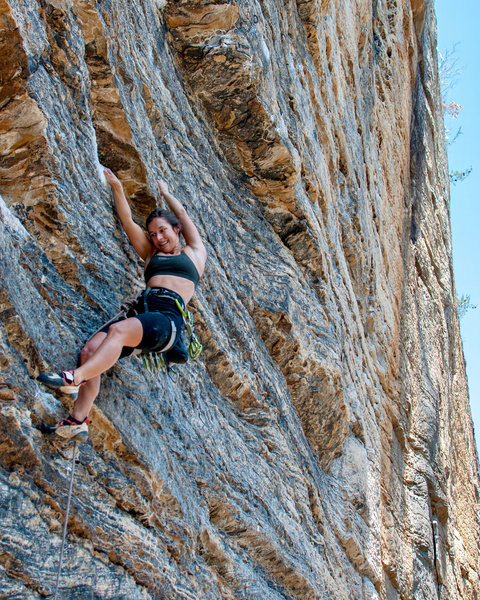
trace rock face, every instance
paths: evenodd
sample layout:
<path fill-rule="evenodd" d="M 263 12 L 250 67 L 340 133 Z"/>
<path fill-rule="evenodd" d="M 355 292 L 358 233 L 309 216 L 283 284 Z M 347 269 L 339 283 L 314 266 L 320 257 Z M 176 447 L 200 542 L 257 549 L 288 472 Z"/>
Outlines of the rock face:
<path fill-rule="evenodd" d="M 448 180 L 437 72 L 434 0 L 314 0 L 222 2 L 167 0 L 0 0 L 0 170 L 1 174 L 0 361 L 0 598 L 37 600 L 52 594 L 57 570 L 72 447 L 45 438 L 33 427 L 41 420 L 53 422 L 64 415 L 70 400 L 44 392 L 32 378 L 41 370 L 72 368 L 83 342 L 141 286 L 141 266 L 118 224 L 99 164 L 115 170 L 123 182 L 139 223 L 157 203 L 155 179 L 161 175 L 185 204 L 204 237 L 210 258 L 192 306 L 204 350 L 198 362 L 183 366 L 177 382 L 145 372 L 133 358 L 119 362 L 106 376 L 92 416 L 91 441 L 80 448 L 60 592 L 62 598 L 126 599 L 472 600 L 479 597 L 480 505 L 479 482 L 452 272 Z"/>

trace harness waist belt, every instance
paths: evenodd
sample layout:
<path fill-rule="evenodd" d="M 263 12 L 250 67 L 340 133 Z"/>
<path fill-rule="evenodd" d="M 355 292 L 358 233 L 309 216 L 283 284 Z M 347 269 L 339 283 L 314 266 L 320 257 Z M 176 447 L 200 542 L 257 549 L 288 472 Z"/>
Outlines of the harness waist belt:
<path fill-rule="evenodd" d="M 150 294 L 161 297 L 172 298 L 170 299 L 176 300 L 180 303 L 183 309 L 185 309 L 185 303 L 182 297 L 177 293 L 173 291 L 166 288 L 151 288 L 147 287 L 142 295 L 146 298 Z"/>

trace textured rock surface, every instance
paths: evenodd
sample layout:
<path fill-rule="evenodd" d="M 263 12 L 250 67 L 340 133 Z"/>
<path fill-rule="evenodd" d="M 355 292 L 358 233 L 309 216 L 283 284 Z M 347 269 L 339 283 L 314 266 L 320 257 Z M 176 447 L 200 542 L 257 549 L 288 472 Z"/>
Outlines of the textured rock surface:
<path fill-rule="evenodd" d="M 41 369 L 74 366 L 81 343 L 141 285 L 141 268 L 114 215 L 110 197 L 99 176 L 99 161 L 120 174 L 139 222 L 156 203 L 155 177 L 163 176 L 192 213 L 208 245 L 209 263 L 192 307 L 205 349 L 198 363 L 185 366 L 177 383 L 147 375 L 136 361 L 124 360 L 107 374 L 93 416 L 90 442 L 81 446 L 62 580 L 62 598 L 140 599 L 471 600 L 479 597 L 479 483 L 452 275 L 448 182 L 436 65 L 435 21 L 432 0 L 306 0 L 239 3 L 135 0 L 0 0 L 0 174 L 0 243 L 2 250 L 0 277 L 0 598 L 37 599 L 53 593 L 72 448 L 43 438 L 31 425 L 62 416 L 70 400 L 45 393 L 31 378 Z"/>

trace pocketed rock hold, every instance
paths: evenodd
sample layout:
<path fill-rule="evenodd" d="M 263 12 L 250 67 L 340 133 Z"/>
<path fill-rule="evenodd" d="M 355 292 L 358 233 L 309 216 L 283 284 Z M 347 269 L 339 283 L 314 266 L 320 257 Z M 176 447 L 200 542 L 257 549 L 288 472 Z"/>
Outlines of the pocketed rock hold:
<path fill-rule="evenodd" d="M 142 286 L 142 269 L 115 216 L 109 193 L 99 177 L 100 163 L 114 170 L 125 185 L 135 218 L 140 224 L 159 200 L 155 180 L 161 177 L 185 204 L 207 244 L 208 265 L 191 307 L 204 350 L 198 361 L 180 366 L 178 382 L 146 373 L 134 359 L 123 360 L 104 376 L 86 443 L 79 449 L 61 585 L 62 598 L 142 599 L 347 600 L 473 600 L 480 596 L 480 490 L 452 271 L 447 168 L 437 67 L 434 1 L 305 0 L 252 2 L 0 0 L 0 249 L 0 574 L 4 596 L 36 599 L 49 596 L 54 589 L 72 448 L 42 435 L 32 425 L 58 422 L 71 409 L 71 398 L 49 394 L 33 378 L 40 373 L 74 368 L 82 344 Z"/>

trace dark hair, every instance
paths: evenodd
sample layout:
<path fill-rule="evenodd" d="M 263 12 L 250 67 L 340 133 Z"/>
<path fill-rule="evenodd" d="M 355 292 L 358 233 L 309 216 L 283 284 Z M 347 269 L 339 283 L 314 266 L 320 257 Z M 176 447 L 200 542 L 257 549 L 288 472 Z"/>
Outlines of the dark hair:
<path fill-rule="evenodd" d="M 148 225 L 156 218 L 161 218 L 168 222 L 172 227 L 179 226 L 179 233 L 182 232 L 183 228 L 182 224 L 173 212 L 164 209 L 156 208 L 149 214 L 146 220 L 146 228 L 148 232 Z"/>

